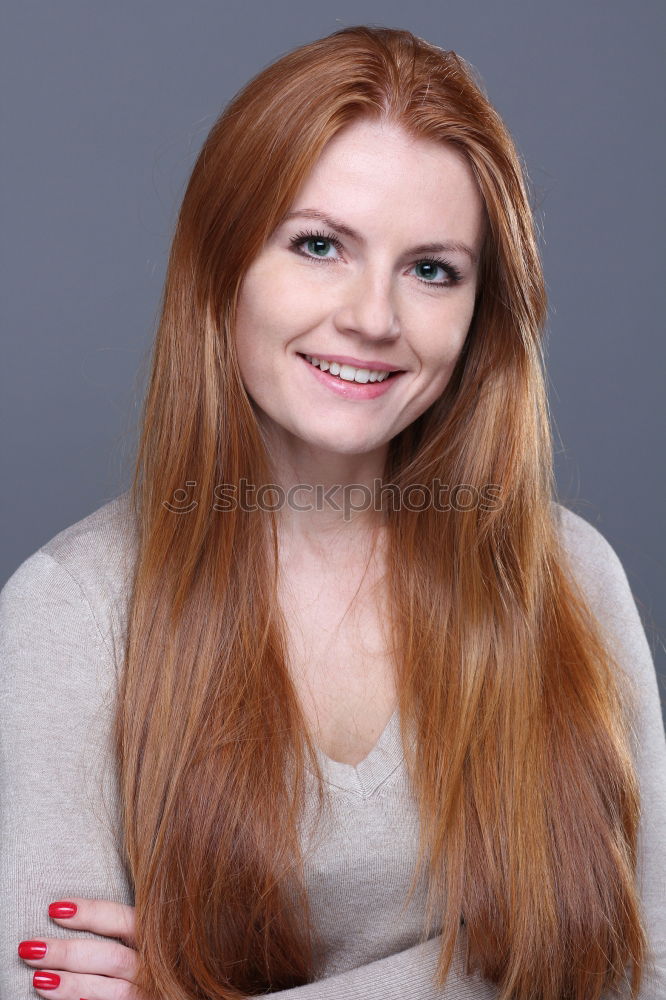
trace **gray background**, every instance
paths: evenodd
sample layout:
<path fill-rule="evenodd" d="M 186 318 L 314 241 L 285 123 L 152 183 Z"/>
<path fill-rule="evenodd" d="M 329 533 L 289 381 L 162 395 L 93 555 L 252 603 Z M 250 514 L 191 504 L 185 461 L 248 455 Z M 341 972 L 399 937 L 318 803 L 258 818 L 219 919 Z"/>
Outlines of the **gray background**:
<path fill-rule="evenodd" d="M 2 356 L 1 383 L 1 586 L 22 560 L 64 527 L 83 517 L 128 486 L 137 420 L 171 235 L 187 177 L 206 134 L 225 103 L 248 78 L 289 49 L 349 24 L 368 23 L 407 29 L 445 48 L 453 48 L 478 68 L 493 101 L 516 140 L 530 175 L 550 302 L 547 353 L 560 499 L 598 527 L 616 550 L 628 574 L 666 694 L 666 638 L 663 405 L 665 288 L 664 219 L 663 38 L 666 7 L 661 0 L 568 0 L 556 4 L 523 0 L 422 2 L 410 11 L 404 2 L 218 2 L 18 0 L 0 12 Z"/>

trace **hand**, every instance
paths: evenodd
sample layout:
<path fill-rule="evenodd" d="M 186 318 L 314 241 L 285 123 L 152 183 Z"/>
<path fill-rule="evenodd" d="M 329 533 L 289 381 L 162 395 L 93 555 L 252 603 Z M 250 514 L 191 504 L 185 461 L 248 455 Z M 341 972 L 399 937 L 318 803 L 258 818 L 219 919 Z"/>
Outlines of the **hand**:
<path fill-rule="evenodd" d="M 70 917 L 50 917 L 61 927 L 90 931 L 100 935 L 122 940 L 99 941 L 87 938 L 43 938 L 20 942 L 19 955 L 35 972 L 33 979 L 33 987 L 42 997 L 60 1000 L 143 1000 L 133 983 L 138 964 L 134 938 L 134 907 L 116 902 L 68 896 L 68 901 L 77 905 L 76 913 Z M 28 944 L 45 946 L 43 957 L 27 958 Z"/>

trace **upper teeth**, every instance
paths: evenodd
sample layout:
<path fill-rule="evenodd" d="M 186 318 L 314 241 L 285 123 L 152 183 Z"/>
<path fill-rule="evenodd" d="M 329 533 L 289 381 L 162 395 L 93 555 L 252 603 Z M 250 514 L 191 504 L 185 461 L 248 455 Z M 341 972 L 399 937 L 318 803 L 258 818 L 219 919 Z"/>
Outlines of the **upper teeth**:
<path fill-rule="evenodd" d="M 305 355 L 306 359 L 312 364 L 319 367 L 323 371 L 329 371 L 330 374 L 338 376 L 344 380 L 362 383 L 381 381 L 385 380 L 390 373 L 386 371 L 376 371 L 360 368 L 356 368 L 350 365 L 346 364 L 341 365 L 336 362 L 330 362 L 324 359 L 319 359 L 313 356 Z"/>

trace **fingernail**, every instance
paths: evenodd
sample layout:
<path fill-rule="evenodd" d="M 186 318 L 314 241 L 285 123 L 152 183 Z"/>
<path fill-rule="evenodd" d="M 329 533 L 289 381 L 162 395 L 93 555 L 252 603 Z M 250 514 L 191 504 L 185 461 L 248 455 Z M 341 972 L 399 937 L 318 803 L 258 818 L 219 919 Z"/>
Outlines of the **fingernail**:
<path fill-rule="evenodd" d="M 36 940 L 21 941 L 18 947 L 18 953 L 21 958 L 28 959 L 36 959 L 43 958 L 47 950 L 47 946 L 44 942 Z"/>
<path fill-rule="evenodd" d="M 77 911 L 77 906 L 75 903 L 67 901 L 58 901 L 50 904 L 48 910 L 49 916 L 60 918 L 68 918 L 74 916 Z"/>
<path fill-rule="evenodd" d="M 38 989 L 45 990 L 56 989 L 60 984 L 60 976 L 54 973 L 39 970 L 34 973 L 33 978 L 33 986 Z"/>

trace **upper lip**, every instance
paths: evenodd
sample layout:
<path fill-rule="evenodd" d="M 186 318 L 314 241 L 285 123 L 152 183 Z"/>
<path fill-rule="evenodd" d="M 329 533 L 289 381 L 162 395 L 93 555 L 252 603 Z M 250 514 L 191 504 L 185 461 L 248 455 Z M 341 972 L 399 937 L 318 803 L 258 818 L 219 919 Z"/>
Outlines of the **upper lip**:
<path fill-rule="evenodd" d="M 337 362 L 340 364 L 348 364 L 356 368 L 380 371 L 396 372 L 403 371 L 403 369 L 378 360 L 367 360 L 359 359 L 348 356 L 321 354 L 315 351 L 309 352 L 300 352 L 304 355 L 331 362 Z"/>

